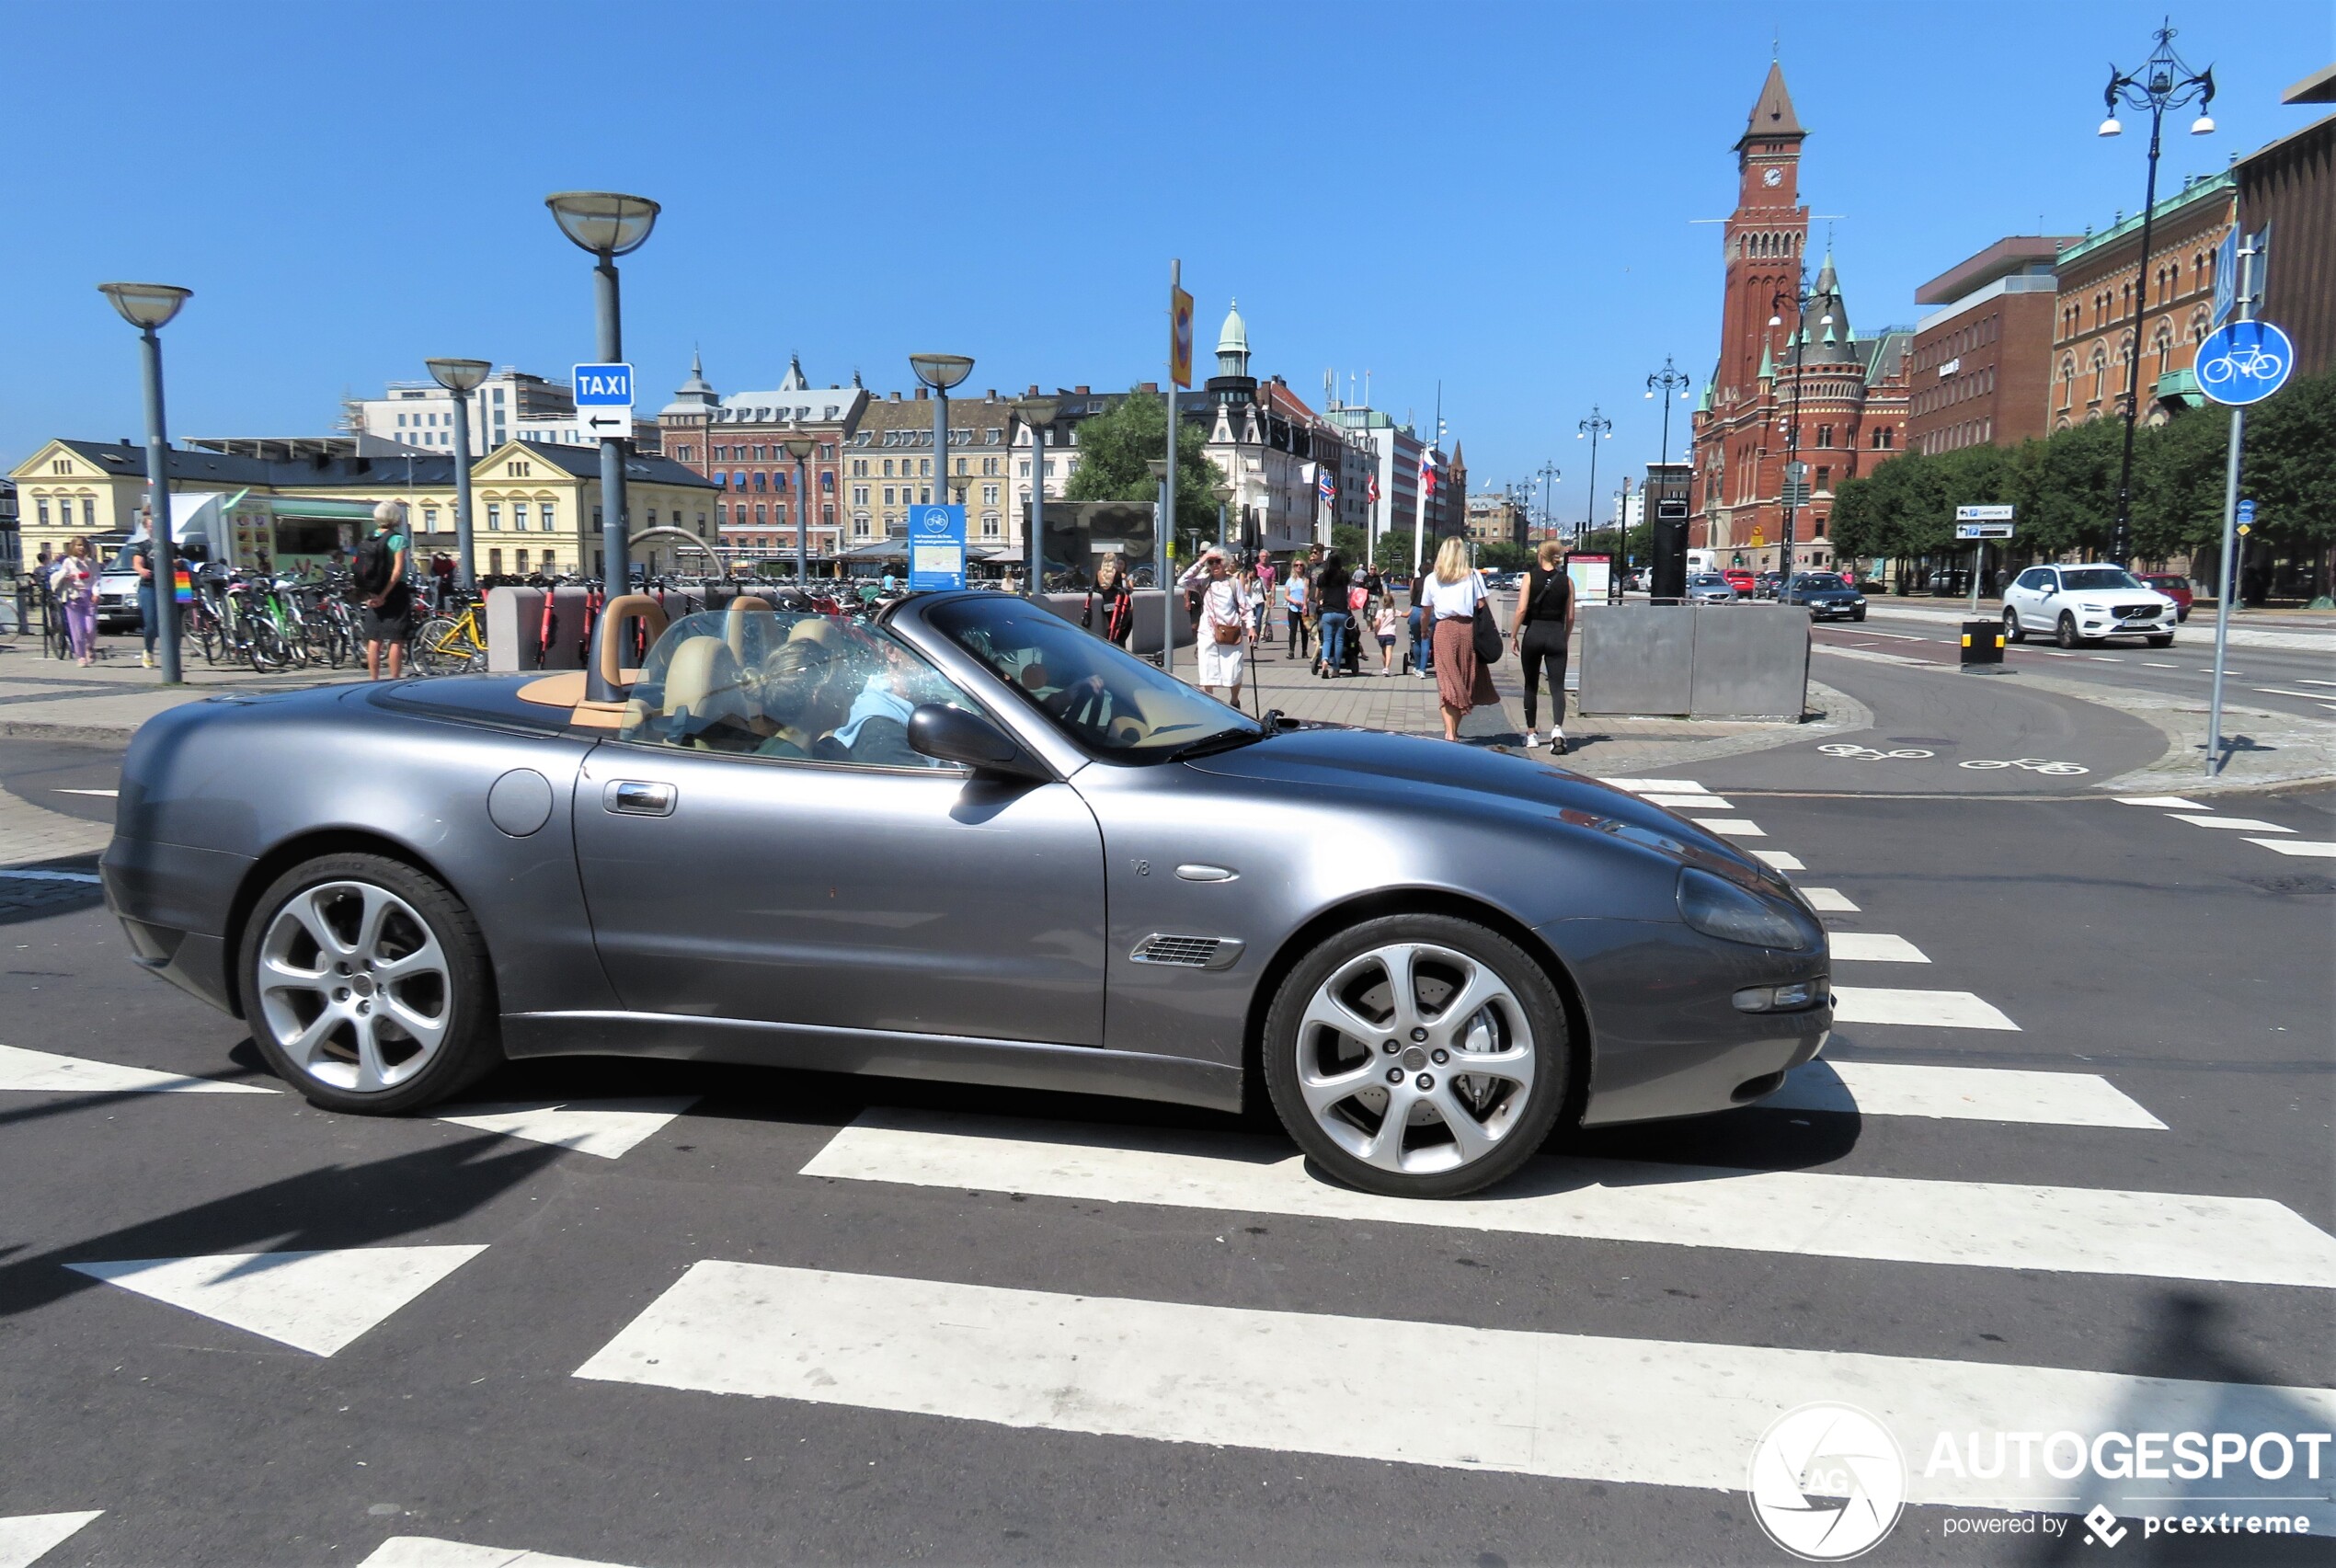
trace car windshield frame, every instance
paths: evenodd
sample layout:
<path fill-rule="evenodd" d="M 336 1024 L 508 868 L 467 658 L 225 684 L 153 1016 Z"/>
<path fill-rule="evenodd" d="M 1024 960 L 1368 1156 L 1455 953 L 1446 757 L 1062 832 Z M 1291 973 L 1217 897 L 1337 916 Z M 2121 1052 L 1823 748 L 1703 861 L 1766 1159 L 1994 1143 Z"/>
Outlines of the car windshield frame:
<path fill-rule="evenodd" d="M 920 619 L 940 638 L 976 664 L 1090 760 L 1122 766 L 1147 766 L 1263 739 L 1271 732 L 1262 724 L 1057 614 L 1047 607 L 1013 595 L 969 595 L 941 600 L 922 609 Z"/>
<path fill-rule="evenodd" d="M 2125 568 L 2106 565 L 2061 568 L 2060 589 L 2064 592 L 2156 591 Z M 2094 578 L 2107 580 L 2083 580 Z"/>

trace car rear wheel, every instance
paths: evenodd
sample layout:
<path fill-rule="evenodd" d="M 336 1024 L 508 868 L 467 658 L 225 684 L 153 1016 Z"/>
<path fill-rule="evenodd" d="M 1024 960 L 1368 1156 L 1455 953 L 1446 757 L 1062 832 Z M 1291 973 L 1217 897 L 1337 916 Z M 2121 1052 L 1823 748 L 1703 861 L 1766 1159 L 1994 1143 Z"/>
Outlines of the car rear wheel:
<path fill-rule="evenodd" d="M 2006 639 L 2010 643 L 2017 644 L 2024 642 L 2026 634 L 2016 611 L 2006 607 L 2002 617 Z"/>
<path fill-rule="evenodd" d="M 1471 921 L 1425 915 L 1385 917 L 1353 927 L 1317 946 L 1290 971 L 1268 1012 L 1264 1040 L 1265 1079 L 1275 1111 L 1293 1139 L 1333 1178 L 1364 1191 L 1396 1196 L 1447 1197 L 1475 1191 L 1513 1174 L 1537 1151 L 1565 1104 L 1571 1081 L 1571 1039 L 1563 1006 L 1543 968 L 1514 943 Z"/>
<path fill-rule="evenodd" d="M 315 1104 L 333 1110 L 393 1116 L 418 1108 L 459 1091 L 498 1059 L 488 960 L 475 923 L 467 909 L 437 880 L 397 861 L 372 854 L 335 854 L 311 860 L 278 879 L 259 900 L 244 934 L 240 969 L 246 1014 L 256 1041 L 274 1070 Z"/>
<path fill-rule="evenodd" d="M 2079 636 L 2072 615 L 2065 612 L 2058 618 L 2055 639 L 2060 648 L 2070 649 L 2078 647 L 2082 640 Z"/>

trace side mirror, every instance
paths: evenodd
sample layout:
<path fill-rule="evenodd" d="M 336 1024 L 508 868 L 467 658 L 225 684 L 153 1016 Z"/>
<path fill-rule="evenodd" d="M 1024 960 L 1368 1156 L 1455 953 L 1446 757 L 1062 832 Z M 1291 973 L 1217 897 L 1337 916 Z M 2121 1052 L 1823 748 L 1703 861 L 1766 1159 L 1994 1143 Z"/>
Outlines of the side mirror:
<path fill-rule="evenodd" d="M 947 704 L 930 703 L 915 707 L 907 725 L 908 745 L 920 754 L 940 761 L 966 765 L 978 773 L 1046 781 L 1051 779 L 1051 773 L 1031 758 L 1011 736 L 985 715 Z"/>

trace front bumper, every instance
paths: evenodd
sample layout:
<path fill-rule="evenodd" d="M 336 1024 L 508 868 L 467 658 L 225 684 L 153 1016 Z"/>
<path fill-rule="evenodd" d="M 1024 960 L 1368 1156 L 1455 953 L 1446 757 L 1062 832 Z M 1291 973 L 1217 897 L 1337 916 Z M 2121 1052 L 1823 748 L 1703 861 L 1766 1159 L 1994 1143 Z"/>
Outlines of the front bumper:
<path fill-rule="evenodd" d="M 1863 613 L 1866 605 L 1861 601 L 1853 603 L 1813 601 L 1807 606 L 1814 620 L 1855 619 Z"/>
<path fill-rule="evenodd" d="M 2075 616 L 2079 634 L 2088 638 L 2103 639 L 2119 636 L 2171 635 L 2180 623 L 2177 613 L 2170 610 L 2161 616 L 2146 622 L 2125 620 L 2110 614 L 2090 615 L 2079 611 Z"/>

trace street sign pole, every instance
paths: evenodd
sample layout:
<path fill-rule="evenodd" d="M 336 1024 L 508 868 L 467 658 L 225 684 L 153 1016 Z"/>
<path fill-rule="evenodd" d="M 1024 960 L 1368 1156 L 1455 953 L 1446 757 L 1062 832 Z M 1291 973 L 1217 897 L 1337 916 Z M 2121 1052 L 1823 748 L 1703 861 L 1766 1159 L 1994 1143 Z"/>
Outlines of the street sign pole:
<path fill-rule="evenodd" d="M 2236 558 L 2246 404 L 2232 406 L 2227 461 L 2225 519 L 2217 567 L 2216 618 L 2205 763 L 2205 775 L 2212 780 L 2219 772 L 2224 761 L 2222 720 L 2229 622 L 2239 582 Z M 2238 323 L 2251 322 L 2260 283 L 2257 274 L 2257 240 L 2248 239 L 2238 246 L 2239 277 L 2232 305 L 2232 315 Z M 2281 381 L 2291 366 L 2281 367 Z"/>

